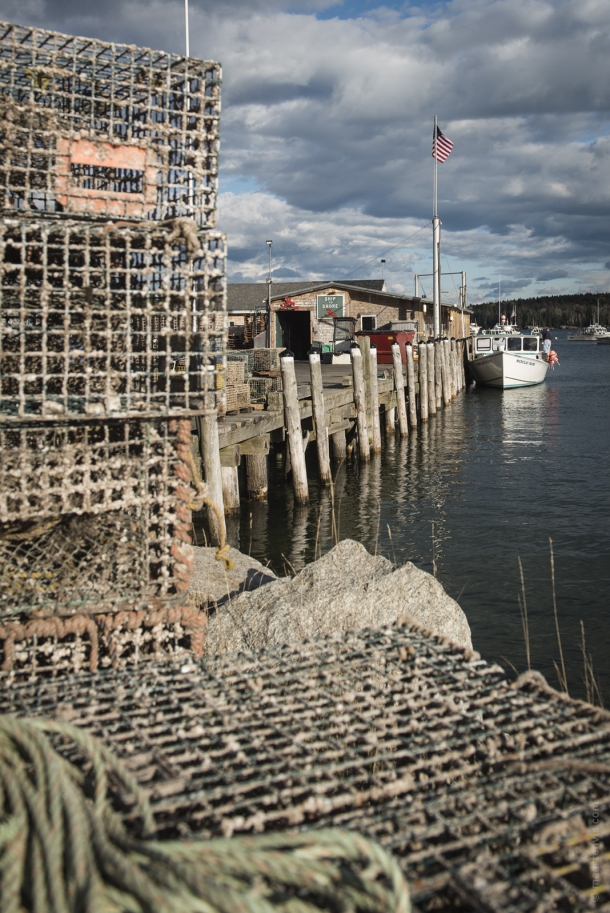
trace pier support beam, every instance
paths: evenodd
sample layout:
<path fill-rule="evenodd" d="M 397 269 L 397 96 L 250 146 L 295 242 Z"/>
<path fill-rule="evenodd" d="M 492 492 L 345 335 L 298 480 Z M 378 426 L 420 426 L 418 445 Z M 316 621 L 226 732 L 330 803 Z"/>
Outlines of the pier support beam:
<path fill-rule="evenodd" d="M 333 461 L 338 462 L 345 461 L 347 457 L 347 444 L 346 431 L 342 429 L 331 436 Z"/>
<path fill-rule="evenodd" d="M 465 390 L 466 386 L 465 363 L 465 340 L 460 340 L 458 353 L 459 355 L 460 377 L 461 385 L 461 391 Z"/>
<path fill-rule="evenodd" d="M 221 474 L 224 509 L 225 514 L 230 514 L 239 512 L 240 508 L 240 498 L 239 489 L 238 470 L 238 466 L 221 466 Z"/>
<path fill-rule="evenodd" d="M 246 494 L 248 499 L 257 500 L 262 500 L 267 496 L 268 488 L 268 477 L 267 456 L 264 454 L 247 454 L 245 457 L 246 481 Z"/>
<path fill-rule="evenodd" d="M 362 336 L 358 338 L 357 343 L 361 353 L 362 359 L 362 365 L 364 380 L 364 391 L 366 407 L 367 427 L 369 434 L 369 445 L 371 441 L 372 416 L 369 412 L 370 396 L 370 347 L 371 341 L 369 336 Z"/>
<path fill-rule="evenodd" d="M 427 365 L 427 343 L 421 341 L 418 346 L 418 362 L 420 419 L 423 424 L 428 421 L 428 388 Z"/>
<path fill-rule="evenodd" d="M 394 342 L 391 346 L 393 367 L 394 383 L 396 391 L 399 429 L 401 437 L 408 437 L 409 432 L 405 398 L 405 379 L 403 374 L 401 354 L 399 344 Z M 411 357 L 411 366 L 413 366 L 412 349 L 409 345 L 408 349 Z"/>
<path fill-rule="evenodd" d="M 442 376 L 443 398 L 444 406 L 448 407 L 451 401 L 451 389 L 449 373 L 449 343 L 448 339 L 444 338 L 441 340 L 442 356 Z"/>
<path fill-rule="evenodd" d="M 368 427 L 366 409 L 366 399 L 364 379 L 363 360 L 360 348 L 354 344 L 351 349 L 354 395 L 354 402 L 357 414 L 358 443 L 360 460 L 367 461 L 370 459 L 370 450 L 368 432 Z"/>
<path fill-rule="evenodd" d="M 410 345 L 406 345 L 406 368 L 409 418 L 409 423 L 411 428 L 417 428 L 417 415 L 415 385 L 415 369 L 413 353 L 413 347 Z"/>
<path fill-rule="evenodd" d="M 309 358 L 311 382 L 312 409 L 316 435 L 316 443 L 320 480 L 323 485 L 329 485 L 332 480 L 330 464 L 328 436 L 325 415 L 325 408 L 320 355 L 316 353 L 310 353 Z"/>
<path fill-rule="evenodd" d="M 221 467 L 221 472 L 222 490 L 225 514 L 230 514 L 238 512 L 240 508 L 240 502 L 238 469 L 241 457 L 240 453 L 240 449 L 238 445 L 234 445 L 222 449 L 219 454 Z"/>
<path fill-rule="evenodd" d="M 375 345 L 370 345 L 369 356 L 370 389 L 370 393 L 372 428 L 372 446 L 374 452 L 381 452 L 382 447 L 381 440 L 380 418 L 379 405 L 378 378 L 377 349 Z"/>
<path fill-rule="evenodd" d="M 454 399 L 457 393 L 456 372 L 456 351 L 455 340 L 453 337 L 450 341 L 450 373 L 451 395 Z"/>
<path fill-rule="evenodd" d="M 224 511 L 218 429 L 217 419 L 215 415 L 197 417 L 196 421 L 202 462 L 208 491 L 208 496 L 218 509 L 218 513 L 210 507 L 206 507 L 210 537 L 213 545 L 220 546 L 226 535 L 226 528 L 224 518 Z"/>
<path fill-rule="evenodd" d="M 281 372 L 282 376 L 285 422 L 290 451 L 290 459 L 292 472 L 293 488 L 295 499 L 299 504 L 308 500 L 308 486 L 300 416 L 295 372 L 294 357 L 291 353 L 283 353 L 280 358 Z"/>
<path fill-rule="evenodd" d="M 395 432 L 396 418 L 396 407 L 386 407 L 384 412 L 385 426 L 385 430 L 386 434 L 392 434 Z M 404 390 L 403 393 L 404 396 Z"/>
<path fill-rule="evenodd" d="M 427 366 L 428 396 L 428 407 L 429 415 L 436 415 L 436 398 L 435 375 L 435 352 L 434 343 L 430 341 L 427 344 Z"/>
<path fill-rule="evenodd" d="M 442 385 L 442 361 L 441 342 L 438 338 L 434 343 L 435 353 L 434 367 L 435 379 L 435 396 L 437 412 L 441 410 L 443 406 Z"/>

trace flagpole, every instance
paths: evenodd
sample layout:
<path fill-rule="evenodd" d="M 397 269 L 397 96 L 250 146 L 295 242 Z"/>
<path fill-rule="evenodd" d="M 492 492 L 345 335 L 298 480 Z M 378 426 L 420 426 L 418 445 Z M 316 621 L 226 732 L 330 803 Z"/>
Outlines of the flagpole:
<path fill-rule="evenodd" d="M 441 317 L 440 296 L 441 288 L 440 265 L 440 221 L 438 215 L 438 178 L 437 117 L 435 114 L 434 119 L 433 148 L 434 152 L 434 164 L 433 239 L 433 334 L 436 339 L 441 336 Z"/>
<path fill-rule="evenodd" d="M 438 162 L 436 154 L 437 121 L 437 117 L 435 114 L 434 119 L 433 141 L 435 153 L 434 158 L 433 194 L 433 219 L 437 217 L 438 214 L 437 209 L 437 191 L 438 169 Z"/>
<path fill-rule="evenodd" d="M 189 0 L 184 0 L 184 8 L 185 30 L 185 56 L 188 57 L 190 56 L 189 36 Z"/>

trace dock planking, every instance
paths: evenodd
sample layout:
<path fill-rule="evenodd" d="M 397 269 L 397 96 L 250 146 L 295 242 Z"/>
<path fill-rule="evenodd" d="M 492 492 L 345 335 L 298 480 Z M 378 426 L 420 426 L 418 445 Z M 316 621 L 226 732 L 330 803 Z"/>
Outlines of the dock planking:
<path fill-rule="evenodd" d="M 344 458 L 346 442 L 358 439 L 358 425 L 368 440 L 358 442 L 357 452 L 362 460 L 369 458 L 371 449 L 380 449 L 379 412 L 383 411 L 386 434 L 396 430 L 396 415 L 402 413 L 401 435 L 416 429 L 418 422 L 427 421 L 430 395 L 426 390 L 426 402 L 422 403 L 419 394 L 419 379 L 428 378 L 421 355 L 430 348 L 436 354 L 435 347 L 424 343 L 420 346 L 420 367 L 415 371 L 411 346 L 407 346 L 407 363 L 402 366 L 398 352 L 393 365 L 377 365 L 376 353 L 363 341 L 352 355 L 352 365 L 316 365 L 316 373 L 321 368 L 322 386 L 317 375 L 316 409 L 312 401 L 311 366 L 309 362 L 296 362 L 290 357 L 282 370 L 293 391 L 288 398 L 281 392 L 268 393 L 265 411 L 239 412 L 218 417 L 216 428 L 220 460 L 210 461 L 203 456 L 210 451 L 203 441 L 193 440 L 194 448 L 201 454 L 205 477 L 211 490 L 220 490 L 213 475 L 223 472 L 234 488 L 233 467 L 239 466 L 243 456 L 246 474 L 245 492 L 248 497 L 266 495 L 266 458 L 272 449 L 284 450 L 287 475 L 290 469 L 297 500 L 306 500 L 308 496 L 303 456 L 309 443 L 317 440 L 315 415 L 324 417 L 325 429 L 323 447 L 327 453 L 318 456 L 320 465 L 328 465 L 328 444 L 330 440 L 334 460 Z M 463 340 L 438 340 L 439 370 L 432 366 L 430 382 L 436 405 L 443 391 L 443 406 L 449 405 L 456 393 L 465 388 L 465 377 L 462 364 L 464 349 Z M 297 448 L 298 473 L 290 458 L 288 427 L 292 429 L 292 446 Z M 219 509 L 228 512 L 235 509 L 233 494 L 230 505 L 218 504 Z M 347 454 L 355 449 L 349 444 Z"/>

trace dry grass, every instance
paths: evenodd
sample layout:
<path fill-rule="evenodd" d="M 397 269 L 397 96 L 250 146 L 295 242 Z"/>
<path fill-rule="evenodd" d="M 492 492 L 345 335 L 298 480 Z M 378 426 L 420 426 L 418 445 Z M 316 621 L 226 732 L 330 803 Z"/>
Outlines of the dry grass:
<path fill-rule="evenodd" d="M 549 536 L 550 553 L 551 581 L 554 623 L 559 653 L 559 663 L 553 659 L 553 664 L 557 675 L 560 689 L 569 695 L 569 692 L 557 606 L 553 542 Z M 584 622 L 580 619 L 581 639 L 581 650 L 583 662 L 584 683 L 587 703 L 604 708 L 604 701 L 600 686 L 594 672 L 591 652 L 587 653 Z M 524 574 L 520 555 L 518 561 L 521 585 L 521 593 L 517 594 L 522 623 L 526 655 L 527 669 L 531 670 L 531 651 L 529 622 L 525 589 Z M 512 668 L 517 672 L 514 666 L 509 662 Z"/>

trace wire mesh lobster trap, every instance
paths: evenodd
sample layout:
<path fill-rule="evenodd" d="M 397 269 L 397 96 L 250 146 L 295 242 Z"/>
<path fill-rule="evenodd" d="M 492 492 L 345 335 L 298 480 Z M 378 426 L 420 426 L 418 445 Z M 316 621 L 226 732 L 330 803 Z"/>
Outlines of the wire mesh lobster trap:
<path fill-rule="evenodd" d="M 190 562 L 183 549 L 190 540 L 190 470 L 189 465 L 190 421 L 151 422 L 129 421 L 0 429 L 0 620 L 27 617 L 65 616 L 182 604 L 188 586 Z"/>
<path fill-rule="evenodd" d="M 0 421 L 78 420 L 96 417 L 157 415 L 215 411 L 222 386 L 223 354 L 226 349 L 226 242 L 219 232 L 198 232 L 192 220 L 176 220 L 167 225 L 113 226 L 84 221 L 18 218 L 5 220 L 0 226 Z"/>
<path fill-rule="evenodd" d="M 103 738 L 149 790 L 159 836 L 210 836 L 339 826 L 360 831 L 376 839 L 399 859 L 409 882 L 415 911 L 542 913 L 610 909 L 610 715 L 552 691 L 540 676 L 528 673 L 512 686 L 501 669 L 403 619 L 404 627 L 347 634 L 263 653 L 227 657 L 209 664 L 181 663 L 148 664 L 135 676 L 127 669 L 18 686 L 0 691 L 0 712 L 46 716 L 71 722 Z"/>
<path fill-rule="evenodd" d="M 218 64 L 131 46 L 119 45 L 0 22 L 0 209 L 25 209 L 68 214 L 157 220 L 185 216 L 193 217 L 202 228 L 215 226 L 217 192 L 221 69 Z"/>

